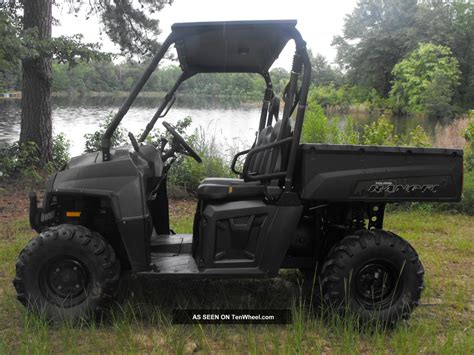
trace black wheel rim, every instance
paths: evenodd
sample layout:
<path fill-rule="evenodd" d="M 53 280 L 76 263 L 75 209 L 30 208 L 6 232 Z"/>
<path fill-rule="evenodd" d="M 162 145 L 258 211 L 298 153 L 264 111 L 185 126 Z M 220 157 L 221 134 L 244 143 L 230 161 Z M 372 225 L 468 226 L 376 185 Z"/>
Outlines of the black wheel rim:
<path fill-rule="evenodd" d="M 72 307 L 83 302 L 86 297 L 89 284 L 89 274 L 87 269 L 83 263 L 76 258 L 69 256 L 61 256 L 48 261 L 42 269 L 40 273 L 40 285 L 44 296 L 51 302 L 62 307 Z"/>
<path fill-rule="evenodd" d="M 382 260 L 376 260 L 368 263 L 359 269 L 354 278 L 354 288 L 355 296 L 359 303 L 363 305 L 365 309 L 382 309 L 390 306 L 395 299 L 402 285 L 399 273 L 396 272 L 396 268 L 390 263 Z"/>

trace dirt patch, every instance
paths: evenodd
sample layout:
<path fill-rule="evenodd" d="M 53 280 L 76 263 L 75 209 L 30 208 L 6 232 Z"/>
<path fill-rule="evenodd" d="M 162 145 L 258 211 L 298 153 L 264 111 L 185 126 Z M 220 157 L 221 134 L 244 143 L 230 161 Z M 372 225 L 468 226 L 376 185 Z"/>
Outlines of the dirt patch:
<path fill-rule="evenodd" d="M 8 178 L 0 178 L 0 220 L 3 221 L 18 217 L 27 216 L 28 212 L 29 202 L 28 195 L 30 191 L 37 191 L 40 199 L 42 196 L 42 191 L 44 188 L 44 182 L 37 182 L 30 179 Z"/>
<path fill-rule="evenodd" d="M 189 199 L 185 200 L 177 200 L 173 199 L 169 201 L 170 217 L 173 218 L 180 218 L 184 216 L 193 216 L 195 212 L 196 208 L 196 204 L 197 202 L 198 201 Z"/>

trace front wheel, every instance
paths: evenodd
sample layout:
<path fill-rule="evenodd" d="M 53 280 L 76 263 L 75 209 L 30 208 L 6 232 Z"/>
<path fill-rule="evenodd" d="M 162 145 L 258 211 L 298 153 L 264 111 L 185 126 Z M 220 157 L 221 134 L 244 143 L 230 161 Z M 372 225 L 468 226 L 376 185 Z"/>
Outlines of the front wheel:
<path fill-rule="evenodd" d="M 98 234 L 80 225 L 70 225 L 64 224 L 46 229 L 22 250 L 16 264 L 16 276 L 13 283 L 17 292 L 17 299 L 30 310 L 50 320 L 77 320 L 103 309 L 115 296 L 117 292 L 120 273 L 120 265 L 112 248 L 107 241 Z"/>
<path fill-rule="evenodd" d="M 423 287 L 424 270 L 416 252 L 409 243 L 393 233 L 381 230 L 362 230 L 344 238 L 332 249 L 323 267 L 321 275 L 321 284 L 323 299 L 326 305 L 336 308 L 341 311 L 348 311 L 353 314 L 363 323 L 372 323 L 393 326 L 401 319 L 408 319 L 414 308 L 418 305 Z"/>

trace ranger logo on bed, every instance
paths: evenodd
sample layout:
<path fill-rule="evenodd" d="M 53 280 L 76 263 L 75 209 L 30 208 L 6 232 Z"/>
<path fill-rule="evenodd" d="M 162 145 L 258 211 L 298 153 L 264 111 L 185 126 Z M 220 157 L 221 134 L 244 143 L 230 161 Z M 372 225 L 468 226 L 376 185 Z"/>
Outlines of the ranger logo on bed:
<path fill-rule="evenodd" d="M 395 184 L 390 181 L 384 181 L 380 182 L 376 182 L 370 186 L 368 192 L 371 193 L 382 193 L 386 192 L 390 194 L 392 193 L 401 192 L 399 191 L 410 193 L 415 192 L 419 192 L 419 191 L 423 193 L 428 191 L 433 193 L 437 192 L 440 185 L 436 184 L 422 184 L 424 185 L 416 184 Z"/>

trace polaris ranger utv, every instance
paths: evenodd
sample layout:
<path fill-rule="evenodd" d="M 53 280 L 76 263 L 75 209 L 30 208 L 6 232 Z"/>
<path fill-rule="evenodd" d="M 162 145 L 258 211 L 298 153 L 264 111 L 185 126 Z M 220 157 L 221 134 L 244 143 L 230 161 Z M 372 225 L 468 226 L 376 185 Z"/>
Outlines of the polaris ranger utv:
<path fill-rule="evenodd" d="M 408 317 L 420 300 L 424 270 L 417 254 L 409 243 L 393 233 L 383 229 L 384 209 L 387 203 L 406 201 L 460 201 L 463 177 L 463 154 L 462 150 L 319 144 L 299 144 L 310 84 L 311 66 L 305 43 L 295 27 L 296 21 L 267 21 L 188 23 L 173 24 L 170 34 L 103 135 L 101 151 L 73 158 L 63 169 L 49 178 L 41 207 L 37 207 L 36 193 L 30 193 L 30 224 L 40 234 L 28 244 L 19 255 L 14 282 L 18 300 L 29 309 L 57 319 L 74 319 L 101 309 L 116 296 L 121 273 L 125 271 L 149 278 L 230 278 L 275 277 L 282 268 L 294 268 L 320 281 L 316 293 L 321 293 L 323 302 L 340 309 L 348 309 L 363 321 L 380 320 L 391 324 Z M 181 83 L 195 75 L 219 72 L 260 73 L 266 84 L 256 140 L 252 147 L 237 154 L 231 164 L 237 178 L 206 178 L 198 188 L 193 234 L 175 234 L 170 230 L 166 181 L 168 172 L 177 155 L 183 154 L 201 162 L 199 155 L 180 135 L 172 125 L 162 122 L 173 138 L 155 145 L 145 140 L 156 122 L 168 112 L 175 100 L 175 94 Z M 111 148 L 111 137 L 137 96 L 168 50 L 174 43 L 182 72 L 138 140 L 130 133 L 130 146 Z M 284 108 L 279 114 L 279 99 L 274 92 L 269 69 L 289 40 L 294 40 L 295 50 L 290 78 L 283 94 Z M 244 166 L 238 172 L 239 160 Z"/>

